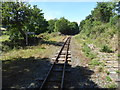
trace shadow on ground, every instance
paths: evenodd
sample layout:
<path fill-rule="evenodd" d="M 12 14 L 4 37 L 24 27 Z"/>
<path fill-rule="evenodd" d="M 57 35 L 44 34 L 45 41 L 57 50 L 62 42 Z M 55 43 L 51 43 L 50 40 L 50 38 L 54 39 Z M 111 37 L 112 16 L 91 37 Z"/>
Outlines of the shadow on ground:
<path fill-rule="evenodd" d="M 65 84 L 65 88 L 73 89 L 77 89 L 77 90 L 81 88 L 98 88 L 98 85 L 96 83 L 91 80 L 90 81 L 90 76 L 95 72 L 89 69 L 90 68 L 79 66 L 75 66 L 77 67 L 71 67 L 70 70 L 71 72 L 70 73 L 66 73 L 65 78 L 65 82 L 66 80 Z"/>
<path fill-rule="evenodd" d="M 29 58 L 20 58 L 17 60 L 12 61 L 6 60 L 8 61 L 3 62 L 3 72 L 2 70 L 3 76 L 3 89 L 14 88 L 19 89 L 23 88 L 27 88 L 33 81 L 35 81 L 36 78 L 45 78 L 46 75 L 51 66 L 51 63 L 49 58 L 42 58 L 36 59 L 33 57 Z M 92 71 L 88 69 L 90 68 L 84 67 L 79 66 L 73 67 L 70 66 L 66 68 L 70 69 L 70 72 L 66 72 L 65 77 L 65 88 L 70 89 L 77 89 L 77 90 L 81 88 L 98 88 L 98 85 L 94 82 L 90 80 L 90 76 L 95 72 Z"/>
<path fill-rule="evenodd" d="M 61 46 L 65 43 L 63 42 L 61 42 L 51 41 L 42 41 L 42 44 L 52 45 L 57 46 Z"/>
<path fill-rule="evenodd" d="M 62 46 L 64 42 L 60 42 L 52 41 L 44 40 L 41 38 L 36 38 L 34 42 L 34 37 L 33 39 L 29 39 L 29 41 L 28 45 L 26 45 L 25 40 L 21 39 L 19 39 L 13 42 L 14 41 L 6 41 L 2 42 L 2 46 L 1 51 L 5 51 L 4 52 L 14 49 L 22 49 L 20 48 L 24 49 L 29 48 L 26 46 L 35 46 L 44 44 L 58 46 Z"/>
<path fill-rule="evenodd" d="M 44 78 L 44 76 L 46 72 L 47 70 L 48 72 L 51 62 L 50 64 L 50 59 L 48 58 L 42 58 L 36 59 L 33 57 L 29 57 L 31 58 L 20 58 L 16 60 L 9 60 L 2 62 L 2 86 L 4 89 L 7 88 L 18 88 L 18 89 L 23 87 L 27 87 L 32 81 L 34 81 L 35 78 L 42 77 Z"/>

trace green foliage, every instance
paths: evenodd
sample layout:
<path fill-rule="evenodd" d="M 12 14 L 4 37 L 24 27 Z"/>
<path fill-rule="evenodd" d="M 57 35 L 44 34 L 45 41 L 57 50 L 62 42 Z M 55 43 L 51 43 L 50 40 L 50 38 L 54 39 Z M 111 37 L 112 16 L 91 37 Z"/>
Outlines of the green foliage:
<path fill-rule="evenodd" d="M 89 47 L 84 43 L 82 50 L 84 52 L 87 54 L 91 51 Z"/>
<path fill-rule="evenodd" d="M 107 75 L 109 75 L 111 73 L 108 71 L 106 71 Z"/>
<path fill-rule="evenodd" d="M 116 73 L 120 73 L 120 71 L 118 70 L 116 70 Z"/>
<path fill-rule="evenodd" d="M 47 28 L 47 21 L 45 20 L 41 9 L 37 8 L 37 7 L 35 4 L 32 8 L 28 3 L 22 2 L 3 2 L 2 7 L 2 22 L 3 26 L 7 26 L 7 28 L 9 31 L 10 39 L 14 40 L 17 39 L 21 38 L 22 36 L 25 40 L 26 35 L 25 34 L 26 31 L 35 32 L 37 34 L 39 34 L 46 31 L 47 30 L 46 26 Z"/>
<path fill-rule="evenodd" d="M 79 33 L 79 28 L 77 23 L 75 22 L 71 22 L 70 21 L 69 26 L 68 34 L 72 34 L 70 35 L 75 34 Z"/>
<path fill-rule="evenodd" d="M 99 60 L 94 59 L 92 59 L 89 64 L 94 66 L 102 64 L 98 61 Z"/>
<path fill-rule="evenodd" d="M 99 72 L 103 72 L 104 70 L 104 68 L 100 66 L 98 69 Z"/>
<path fill-rule="evenodd" d="M 110 49 L 111 48 L 106 45 L 105 45 L 103 46 L 102 47 L 100 51 L 103 52 L 111 53 L 114 52 Z"/>
<path fill-rule="evenodd" d="M 106 76 L 106 80 L 110 82 L 113 80 L 108 76 Z"/>
<path fill-rule="evenodd" d="M 55 22 L 58 20 L 56 19 L 52 19 L 48 21 L 48 32 L 50 33 L 55 31 Z"/>
<path fill-rule="evenodd" d="M 93 12 L 92 10 L 92 14 L 95 20 L 105 22 L 109 22 L 111 16 L 112 17 L 115 13 L 114 14 L 112 10 L 115 8 L 115 3 L 111 2 L 98 2 L 96 8 L 95 8 Z"/>
<path fill-rule="evenodd" d="M 83 46 L 82 50 L 86 55 L 88 57 L 91 59 L 94 59 L 96 56 L 96 54 L 92 53 L 91 50 L 87 45 L 87 44 L 84 43 Z"/>
<path fill-rule="evenodd" d="M 69 30 L 69 26 L 68 25 L 69 21 L 63 17 L 61 18 L 57 21 L 56 20 L 55 26 L 55 30 L 61 32 L 63 34 L 67 34 L 68 30 Z"/>
<path fill-rule="evenodd" d="M 106 87 L 109 88 L 117 88 L 117 85 L 114 83 L 110 84 Z"/>
<path fill-rule="evenodd" d="M 101 40 L 100 38 L 110 38 L 108 37 L 112 38 L 115 33 L 117 32 L 118 28 L 116 28 L 118 23 L 118 18 L 119 18 L 116 12 L 114 12 L 116 8 L 117 7 L 115 2 L 98 2 L 96 7 L 94 8 L 95 9 L 90 12 L 92 13 L 88 15 L 85 20 L 81 21 L 80 24 L 79 29 L 80 27 L 81 35 L 84 34 L 85 36 L 90 38 L 93 39 L 99 38 Z M 106 33 L 106 35 L 105 35 L 102 33 Z"/>
<path fill-rule="evenodd" d="M 75 22 L 71 22 L 66 19 L 63 17 L 61 18 L 55 22 L 55 31 L 58 31 L 62 33 L 62 34 L 66 34 L 71 35 L 79 33 L 79 28 L 77 23 Z"/>
<path fill-rule="evenodd" d="M 120 58 L 120 54 L 118 54 L 119 59 Z"/>
<path fill-rule="evenodd" d="M 0 37 L 0 42 L 8 41 L 9 40 L 9 36 L 7 35 L 3 35 L 1 36 Z"/>
<path fill-rule="evenodd" d="M 110 18 L 110 21 L 111 25 L 114 25 L 118 23 L 119 16 L 117 15 L 115 16 Z"/>

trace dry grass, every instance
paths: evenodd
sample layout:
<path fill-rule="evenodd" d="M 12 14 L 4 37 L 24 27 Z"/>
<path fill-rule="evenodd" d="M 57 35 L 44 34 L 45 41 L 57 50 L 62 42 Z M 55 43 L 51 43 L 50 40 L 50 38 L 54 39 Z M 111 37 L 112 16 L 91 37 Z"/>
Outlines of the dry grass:
<path fill-rule="evenodd" d="M 48 37 L 50 38 L 46 41 L 54 42 L 51 44 L 48 43 L 47 45 L 46 43 L 40 44 L 36 46 L 29 46 L 25 48 L 27 49 L 14 49 L 7 52 L 3 52 L 1 56 L 0 55 L 0 60 L 16 60 L 18 58 L 27 58 L 31 57 L 40 58 L 46 56 L 47 56 L 52 53 L 52 50 L 54 47 L 55 46 L 54 43 L 58 42 L 58 43 L 62 41 L 65 37 L 66 36 L 58 36 L 54 37 Z"/>

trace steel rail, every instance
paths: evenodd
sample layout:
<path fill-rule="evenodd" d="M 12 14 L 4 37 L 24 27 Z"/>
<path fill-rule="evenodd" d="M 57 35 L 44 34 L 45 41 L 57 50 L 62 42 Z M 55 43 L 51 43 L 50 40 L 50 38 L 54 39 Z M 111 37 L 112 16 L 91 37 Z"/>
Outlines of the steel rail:
<path fill-rule="evenodd" d="M 47 74 L 47 75 L 44 80 L 41 86 L 40 85 L 40 90 L 42 90 L 50 74 L 54 66 L 58 61 L 59 56 L 64 48 L 64 47 L 69 39 L 69 37 L 68 37 L 61 49 L 57 56 L 55 60 L 48 73 Z M 67 53 L 68 55 L 68 50 Z M 62 77 L 64 76 L 63 74 Z M 62 82 L 63 84 L 63 79 Z M 65 65 L 65 64 L 64 63 L 64 65 Z M 62 85 L 61 84 L 61 86 L 62 86 Z"/>
<path fill-rule="evenodd" d="M 69 37 L 68 45 L 67 52 L 65 56 L 65 61 L 63 69 L 62 80 L 61 81 L 61 85 L 60 89 L 63 90 L 64 86 L 63 88 L 64 85 L 64 83 L 65 71 L 66 65 L 68 57 L 68 53 L 69 49 L 70 41 L 71 38 Z"/>

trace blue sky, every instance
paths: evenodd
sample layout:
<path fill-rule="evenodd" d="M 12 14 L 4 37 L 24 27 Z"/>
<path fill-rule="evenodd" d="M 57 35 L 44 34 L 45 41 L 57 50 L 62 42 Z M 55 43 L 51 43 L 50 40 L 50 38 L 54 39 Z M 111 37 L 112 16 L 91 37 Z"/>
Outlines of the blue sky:
<path fill-rule="evenodd" d="M 89 15 L 91 13 L 91 9 L 92 11 L 96 6 L 96 2 L 28 2 L 32 5 L 37 5 L 38 7 L 39 8 L 43 10 L 42 13 L 43 11 L 45 19 L 49 20 L 52 19 L 57 18 L 59 19 L 60 17 L 64 17 L 70 21 L 72 22 L 73 21 L 77 22 L 79 24 L 81 20 L 85 19 L 85 17 Z"/>

